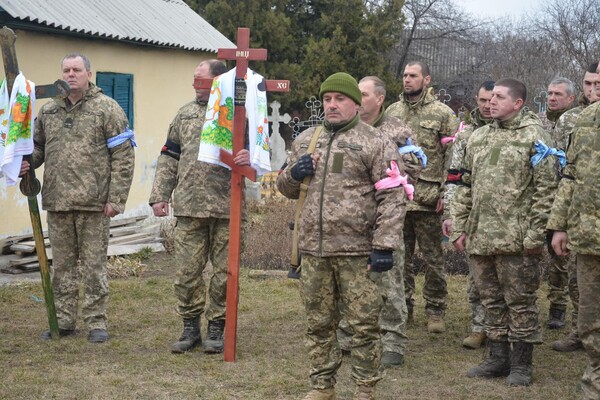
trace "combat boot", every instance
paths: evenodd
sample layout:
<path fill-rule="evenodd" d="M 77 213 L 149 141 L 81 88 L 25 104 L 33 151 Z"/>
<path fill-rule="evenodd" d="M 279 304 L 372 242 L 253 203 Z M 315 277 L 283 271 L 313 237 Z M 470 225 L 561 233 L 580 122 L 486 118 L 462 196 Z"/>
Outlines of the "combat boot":
<path fill-rule="evenodd" d="M 404 361 L 403 358 L 403 354 L 397 352 L 385 351 L 384 351 L 381 358 L 381 363 L 385 368 L 394 367 L 398 367 L 402 366 Z"/>
<path fill-rule="evenodd" d="M 323 389 L 313 389 L 302 399 L 305 400 L 335 400 L 336 398 L 335 392 L 333 387 L 329 388 Z"/>
<path fill-rule="evenodd" d="M 566 310 L 559 309 L 555 308 L 549 308 L 549 314 L 548 329 L 562 329 L 565 324 Z"/>
<path fill-rule="evenodd" d="M 180 338 L 177 342 L 173 344 L 171 349 L 172 353 L 183 353 L 191 350 L 199 344 L 201 344 L 200 323 L 199 316 L 192 319 L 183 319 L 184 328 Z"/>
<path fill-rule="evenodd" d="M 524 342 L 515 342 L 513 345 L 513 349 L 511 353 L 511 361 L 510 374 L 507 379 L 507 383 L 511 386 L 527 386 L 531 384 L 532 376 L 532 366 L 533 344 Z"/>
<path fill-rule="evenodd" d="M 75 335 L 76 333 L 75 329 L 63 329 L 59 328 L 59 337 L 61 338 Z M 47 330 L 42 333 L 41 338 L 43 340 L 48 340 L 52 339 L 51 332 L 50 330 Z"/>
<path fill-rule="evenodd" d="M 510 344 L 507 342 L 495 342 L 489 341 L 490 353 L 488 357 L 481 363 L 477 366 L 469 369 L 467 372 L 467 377 L 482 377 L 486 378 L 499 377 L 504 377 L 509 375 L 511 371 L 510 358 Z"/>
<path fill-rule="evenodd" d="M 445 323 L 443 317 L 443 315 L 436 314 L 432 314 L 428 316 L 428 318 L 427 329 L 429 333 L 441 333 L 445 332 Z"/>
<path fill-rule="evenodd" d="M 583 348 L 583 345 L 581 340 L 576 333 L 570 333 L 566 338 L 552 342 L 552 349 L 556 351 L 563 352 L 571 352 L 576 351 Z"/>
<path fill-rule="evenodd" d="M 375 390 L 373 386 L 357 386 L 353 396 L 352 400 L 375 400 Z"/>
<path fill-rule="evenodd" d="M 462 345 L 466 348 L 473 349 L 477 349 L 481 348 L 484 343 L 486 339 L 486 334 L 483 332 L 472 332 L 468 337 L 464 339 Z"/>
<path fill-rule="evenodd" d="M 220 320 L 208 321 L 207 337 L 203 344 L 203 351 L 206 353 L 216 354 L 217 353 L 222 353 L 224 348 L 223 333 L 224 335 L 225 319 Z"/>
<path fill-rule="evenodd" d="M 407 300 L 406 304 L 407 306 L 407 324 L 413 324 L 414 322 L 414 305 L 411 300 Z"/>

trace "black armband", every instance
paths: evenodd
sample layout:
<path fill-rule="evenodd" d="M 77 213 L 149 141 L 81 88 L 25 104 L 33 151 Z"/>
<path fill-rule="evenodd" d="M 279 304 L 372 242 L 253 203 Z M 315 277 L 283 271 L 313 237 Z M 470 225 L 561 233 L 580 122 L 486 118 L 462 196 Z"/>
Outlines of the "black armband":
<path fill-rule="evenodd" d="M 167 140 L 165 144 L 162 148 L 161 151 L 161 155 L 165 155 L 173 158 L 177 160 L 179 160 L 180 159 L 181 149 L 180 145 L 168 139 Z"/>

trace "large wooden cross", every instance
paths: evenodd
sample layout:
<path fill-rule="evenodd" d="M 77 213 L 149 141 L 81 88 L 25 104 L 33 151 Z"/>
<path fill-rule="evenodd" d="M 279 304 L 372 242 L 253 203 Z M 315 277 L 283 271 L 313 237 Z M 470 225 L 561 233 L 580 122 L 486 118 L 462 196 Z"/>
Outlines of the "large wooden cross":
<path fill-rule="evenodd" d="M 249 44 L 249 28 L 238 28 L 237 35 L 237 48 L 233 49 L 223 48 L 219 49 L 217 56 L 221 60 L 236 60 L 233 132 L 233 150 L 232 155 L 221 149 L 220 160 L 232 168 L 230 215 L 230 230 L 228 260 L 228 273 L 226 301 L 226 322 L 224 354 L 224 360 L 228 362 L 235 362 L 237 328 L 237 313 L 239 298 L 239 276 L 242 210 L 243 182 L 244 176 L 253 181 L 256 181 L 256 171 L 249 166 L 238 166 L 233 161 L 233 157 L 241 150 L 245 148 L 246 109 L 245 111 L 246 89 L 244 78 L 247 72 L 248 60 L 267 60 L 267 49 L 250 49 Z M 266 80 L 266 90 L 284 92 L 290 89 L 289 80 Z M 195 88 L 209 89 L 212 84 L 212 79 L 197 79 L 194 83 Z"/>
<path fill-rule="evenodd" d="M 34 168 L 31 166 L 29 173 L 24 176 L 20 184 L 20 190 L 27 197 L 29 210 L 35 243 L 36 251 L 40 266 L 40 271 L 48 317 L 50 331 L 52 338 L 58 339 L 59 335 L 59 331 L 53 293 L 44 241 L 37 196 L 40 191 L 41 187 L 40 183 L 35 176 Z M 14 32 L 9 28 L 5 26 L 0 31 L 0 45 L 3 58 L 5 75 L 8 93 L 11 93 L 12 87 L 16 78 L 20 71 L 18 65 L 15 46 L 16 36 Z M 46 98 L 55 96 L 59 94 L 67 96 L 70 88 L 66 82 L 58 80 L 54 84 L 37 86 L 35 92 L 37 98 Z M 29 160 L 31 164 L 30 156 Z"/>

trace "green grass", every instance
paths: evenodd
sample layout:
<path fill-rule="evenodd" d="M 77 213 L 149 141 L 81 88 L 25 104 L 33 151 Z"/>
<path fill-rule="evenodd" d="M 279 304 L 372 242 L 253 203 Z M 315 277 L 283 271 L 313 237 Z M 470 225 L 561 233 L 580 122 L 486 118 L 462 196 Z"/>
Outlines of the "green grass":
<path fill-rule="evenodd" d="M 224 363 L 221 355 L 206 355 L 199 351 L 176 356 L 169 352 L 170 344 L 179 337 L 182 325 L 174 310 L 175 301 L 172 289 L 172 269 L 166 257 L 158 268 L 153 263 L 154 256 L 147 261 L 145 276 L 111 281 L 109 320 L 110 340 L 104 344 L 91 344 L 86 341 L 87 332 L 79 332 L 77 337 L 45 342 L 38 337 L 47 324 L 44 304 L 33 301 L 32 295 L 42 297 L 41 286 L 33 284 L 0 287 L 0 399 L 208 399 L 212 400 L 249 399 L 301 399 L 309 388 L 307 351 L 304 346 L 304 318 L 296 281 L 281 279 L 253 279 L 242 269 L 238 328 L 237 359 L 235 363 Z M 466 378 L 465 371 L 483 358 L 483 351 L 463 349 L 460 344 L 470 328 L 464 276 L 450 276 L 449 281 L 449 304 L 446 333 L 434 336 L 426 332 L 422 298 L 418 292 L 415 324 L 408 329 L 409 346 L 404 367 L 386 371 L 384 379 L 377 387 L 378 399 L 519 399 L 576 399 L 582 395 L 575 390 L 586 363 L 584 352 L 563 354 L 552 351 L 549 344 L 566 332 L 546 331 L 544 344 L 536 347 L 534 355 L 534 384 L 527 388 L 508 388 L 503 379 L 486 380 Z M 338 375 L 337 393 L 340 399 L 350 399 L 354 390 L 346 358 Z M 546 323 L 547 305 L 543 283 L 540 295 L 542 323 Z M 417 287 L 422 287 L 422 276 L 418 276 Z"/>

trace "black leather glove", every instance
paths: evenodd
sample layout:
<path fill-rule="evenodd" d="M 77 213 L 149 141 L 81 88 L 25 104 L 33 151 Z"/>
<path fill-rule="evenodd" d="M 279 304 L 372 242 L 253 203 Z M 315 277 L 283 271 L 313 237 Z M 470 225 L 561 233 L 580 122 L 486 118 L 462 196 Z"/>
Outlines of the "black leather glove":
<path fill-rule="evenodd" d="M 393 252 L 388 250 L 373 250 L 368 260 L 368 264 L 371 265 L 371 272 L 382 272 L 389 271 L 393 266 Z"/>
<path fill-rule="evenodd" d="M 291 171 L 291 175 L 294 180 L 298 181 L 302 181 L 305 177 L 309 176 L 314 175 L 313 163 L 312 158 L 310 154 L 306 154 L 299 158 L 296 164 L 292 167 Z"/>

